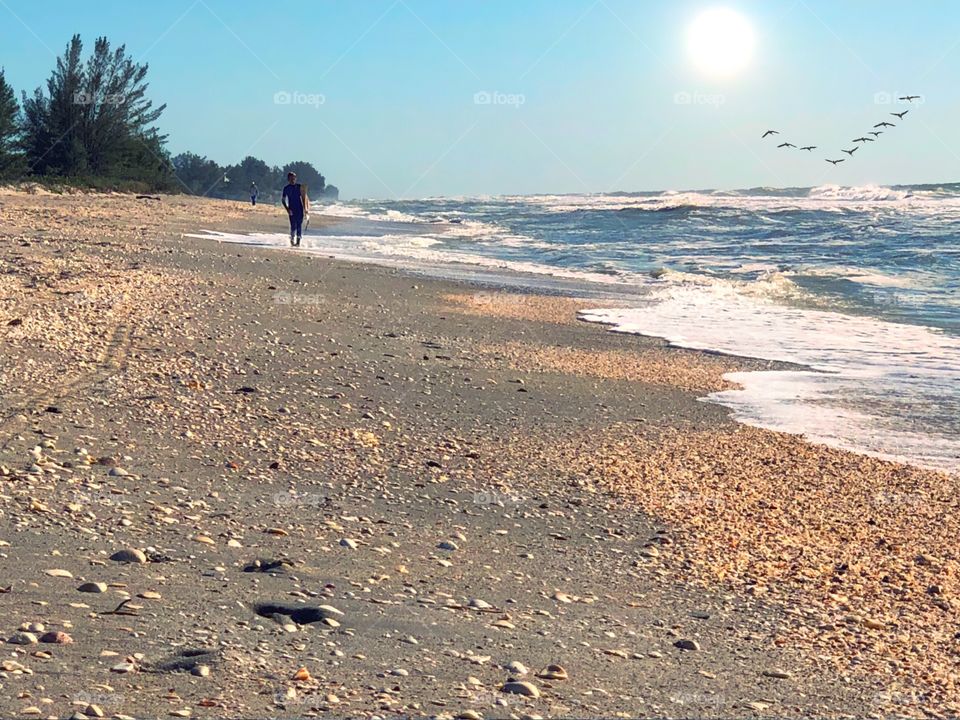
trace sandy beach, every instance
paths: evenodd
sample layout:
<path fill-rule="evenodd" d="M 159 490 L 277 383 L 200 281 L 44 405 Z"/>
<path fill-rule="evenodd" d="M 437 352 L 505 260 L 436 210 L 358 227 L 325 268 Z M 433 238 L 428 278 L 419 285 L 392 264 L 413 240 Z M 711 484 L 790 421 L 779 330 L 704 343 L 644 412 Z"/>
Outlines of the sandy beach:
<path fill-rule="evenodd" d="M 769 363 L 674 349 L 655 339 L 617 334 L 577 320 L 577 312 L 597 303 L 430 279 L 293 250 L 272 250 L 182 237 L 198 230 L 284 230 L 278 208 L 179 196 L 57 194 L 0 189 L 0 596 L 4 653 L 0 666 L 0 712 L 6 717 L 445 717 L 951 717 L 958 713 L 958 478 L 811 444 L 799 437 L 746 427 L 700 397 L 729 385 L 725 372 L 771 367 Z"/>

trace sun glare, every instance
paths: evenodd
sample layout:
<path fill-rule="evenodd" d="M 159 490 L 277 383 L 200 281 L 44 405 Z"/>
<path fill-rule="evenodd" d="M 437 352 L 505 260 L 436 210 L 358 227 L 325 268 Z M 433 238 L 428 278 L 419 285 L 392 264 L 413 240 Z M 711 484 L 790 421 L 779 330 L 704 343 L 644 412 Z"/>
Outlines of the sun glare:
<path fill-rule="evenodd" d="M 750 22 L 742 15 L 728 8 L 715 8 L 701 12 L 690 25 L 687 36 L 688 48 L 692 61 L 702 72 L 717 76 L 730 76 L 744 69 L 750 63 L 754 46 L 754 34 Z"/>

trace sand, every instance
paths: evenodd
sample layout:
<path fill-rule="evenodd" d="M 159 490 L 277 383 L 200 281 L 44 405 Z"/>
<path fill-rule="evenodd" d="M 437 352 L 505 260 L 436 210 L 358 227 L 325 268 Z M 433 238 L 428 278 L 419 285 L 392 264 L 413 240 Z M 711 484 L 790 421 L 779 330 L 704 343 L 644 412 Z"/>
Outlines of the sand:
<path fill-rule="evenodd" d="M 149 202 L 122 195 L 44 195 L 0 191 L 0 576 L 7 652 L 0 668 L 0 712 L 11 717 L 123 716 L 262 717 L 413 715 L 447 717 L 621 716 L 718 717 L 955 714 L 955 479 L 808 444 L 799 438 L 744 427 L 698 397 L 724 385 L 723 372 L 765 364 L 697 354 L 577 322 L 578 301 L 494 292 L 311 256 L 182 238 L 184 231 L 285 228 L 278 208 L 178 197 Z M 121 550 L 142 552 L 143 563 L 109 559 Z"/>

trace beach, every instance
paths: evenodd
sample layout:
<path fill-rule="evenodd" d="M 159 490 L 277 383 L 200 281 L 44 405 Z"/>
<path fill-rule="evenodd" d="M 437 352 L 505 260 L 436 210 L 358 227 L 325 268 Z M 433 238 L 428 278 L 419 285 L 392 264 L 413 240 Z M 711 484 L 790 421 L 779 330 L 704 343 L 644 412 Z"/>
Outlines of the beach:
<path fill-rule="evenodd" d="M 725 374 L 783 365 L 676 348 L 654 338 L 615 333 L 577 318 L 596 301 L 424 277 L 395 268 L 330 259 L 320 254 L 185 237 L 198 231 L 282 233 L 286 220 L 277 208 L 188 197 L 73 194 L 0 190 L 0 584 L 6 654 L 0 666 L 0 712 L 9 717 L 193 717 L 415 716 L 460 717 L 946 717 L 960 713 L 957 667 L 957 476 L 805 442 L 801 437 L 738 424 L 726 409 L 700 398 L 735 387 Z M 310 229 L 342 221 L 316 214 Z"/>

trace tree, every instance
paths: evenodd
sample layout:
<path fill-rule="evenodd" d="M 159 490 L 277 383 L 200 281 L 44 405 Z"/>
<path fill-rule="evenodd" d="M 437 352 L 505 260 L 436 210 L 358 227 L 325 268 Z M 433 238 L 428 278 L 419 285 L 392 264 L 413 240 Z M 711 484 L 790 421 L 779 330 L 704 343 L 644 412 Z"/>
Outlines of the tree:
<path fill-rule="evenodd" d="M 6 81 L 3 69 L 0 67 L 0 179 L 10 179 L 18 177 L 24 170 L 23 160 L 20 143 L 21 136 L 19 107 L 12 88 Z"/>
<path fill-rule="evenodd" d="M 226 167 L 225 172 L 230 181 L 228 196 L 237 199 L 248 199 L 248 193 L 251 183 L 256 183 L 263 199 L 267 199 L 274 191 L 278 192 L 277 183 L 279 172 L 278 168 L 272 168 L 263 161 L 252 156 L 247 156 L 239 164 Z"/>
<path fill-rule="evenodd" d="M 205 196 L 218 195 L 224 184 L 224 170 L 215 162 L 194 153 L 187 152 L 177 155 L 172 161 L 174 172 L 182 188 L 195 195 Z"/>
<path fill-rule="evenodd" d="M 96 40 L 93 52 L 82 75 L 81 95 L 74 100 L 82 106 L 81 139 L 86 152 L 89 169 L 94 175 L 109 174 L 116 165 L 124 161 L 124 154 L 130 150 L 129 140 L 166 140 L 151 127 L 165 109 L 165 104 L 156 109 L 146 97 L 148 86 L 145 79 L 149 66 L 136 64 L 126 56 L 125 46 L 121 46 L 111 53 L 109 40 L 102 36 Z"/>
<path fill-rule="evenodd" d="M 82 44 L 79 35 L 74 35 L 63 56 L 58 58 L 56 67 L 47 82 L 47 96 L 38 88 L 31 99 L 23 95 L 23 107 L 26 118 L 25 131 L 25 143 L 27 156 L 32 172 L 42 175 L 78 175 L 86 172 L 86 160 L 80 138 L 80 127 L 82 108 L 76 101 L 81 91 L 82 79 L 82 66 L 81 62 Z"/>
<path fill-rule="evenodd" d="M 145 80 L 149 66 L 138 64 L 126 56 L 125 45 L 111 51 L 109 40 L 102 37 L 96 40 L 93 52 L 85 64 L 81 61 L 83 46 L 79 35 L 74 35 L 48 81 L 46 95 L 39 87 L 32 97 L 23 96 L 24 134 L 27 158 L 33 173 L 42 175 L 81 176 L 90 175 L 138 180 L 155 178 L 161 166 L 168 167 L 168 157 L 163 148 L 166 139 L 152 126 L 166 107 L 154 108 L 146 95 L 148 86 Z"/>

